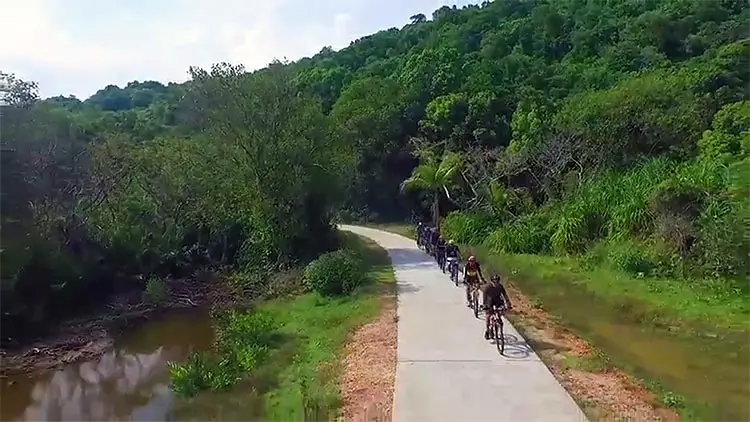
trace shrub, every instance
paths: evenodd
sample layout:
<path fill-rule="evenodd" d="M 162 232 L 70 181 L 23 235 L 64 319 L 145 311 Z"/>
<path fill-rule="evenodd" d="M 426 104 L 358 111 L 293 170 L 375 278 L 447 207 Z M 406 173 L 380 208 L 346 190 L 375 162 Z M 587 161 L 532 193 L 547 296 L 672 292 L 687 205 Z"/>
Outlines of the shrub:
<path fill-rule="evenodd" d="M 165 281 L 156 277 L 152 277 L 147 282 L 145 290 L 143 294 L 143 300 L 147 303 L 155 305 L 160 305 L 167 301 L 169 294 L 169 289 Z"/>
<path fill-rule="evenodd" d="M 651 275 L 656 265 L 650 255 L 647 245 L 633 242 L 624 242 L 611 245 L 609 249 L 607 258 L 612 265 L 618 269 L 632 274 Z"/>
<path fill-rule="evenodd" d="M 542 253 L 548 251 L 550 247 L 549 242 L 549 235 L 545 229 L 546 223 L 540 215 L 534 214 L 530 214 L 519 218 L 511 223 L 492 232 L 484 243 L 491 251 L 501 253 L 522 253 L 529 254 Z"/>
<path fill-rule="evenodd" d="M 307 266 L 304 272 L 304 279 L 306 287 L 311 291 L 315 291 L 325 296 L 330 296 L 350 293 L 362 283 L 363 279 L 361 264 L 361 259 L 353 252 L 347 249 L 336 250 L 322 255 Z"/>
<path fill-rule="evenodd" d="M 191 397 L 204 390 L 212 388 L 212 379 L 217 366 L 215 361 L 211 359 L 207 354 L 193 352 L 184 364 L 180 364 L 169 362 L 169 367 L 171 379 L 171 388 L 179 397 Z"/>
<path fill-rule="evenodd" d="M 494 217 L 490 215 L 473 213 L 453 212 L 444 219 L 442 225 L 442 232 L 445 237 L 452 239 L 459 243 L 476 245 L 482 243 L 488 237 L 491 232 L 499 226 L 499 221 Z"/>
<path fill-rule="evenodd" d="M 269 313 L 263 312 L 243 313 L 231 312 L 220 317 L 217 332 L 217 351 L 220 357 L 205 353 L 192 353 L 186 362 L 181 364 L 169 363 L 172 387 L 176 394 L 183 397 L 191 397 L 204 390 L 222 390 L 234 386 L 240 379 L 253 371 L 268 356 L 276 331 L 277 323 Z"/>
<path fill-rule="evenodd" d="M 750 200 L 729 202 L 726 198 L 711 198 L 698 220 L 699 230 L 695 247 L 695 256 L 699 261 L 704 273 L 712 277 L 729 276 L 739 276 L 746 277 L 750 271 L 750 264 L 748 258 L 750 252 Z"/>

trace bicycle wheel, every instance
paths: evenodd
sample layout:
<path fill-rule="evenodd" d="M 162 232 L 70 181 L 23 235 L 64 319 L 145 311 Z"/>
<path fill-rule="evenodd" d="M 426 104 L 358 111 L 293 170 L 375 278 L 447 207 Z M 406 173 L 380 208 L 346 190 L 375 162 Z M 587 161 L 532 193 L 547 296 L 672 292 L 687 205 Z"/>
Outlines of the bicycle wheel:
<path fill-rule="evenodd" d="M 495 332 L 496 334 L 496 343 L 501 355 L 504 353 L 505 342 L 503 332 L 503 324 L 501 315 L 497 316 Z"/>
<path fill-rule="evenodd" d="M 493 318 L 491 326 L 492 328 L 492 333 L 494 341 L 499 351 L 501 349 L 499 335 L 498 331 L 497 316 L 493 314 Z"/>
<path fill-rule="evenodd" d="M 474 314 L 475 318 L 479 318 L 478 298 L 478 294 L 475 288 L 472 293 L 472 302 Z"/>

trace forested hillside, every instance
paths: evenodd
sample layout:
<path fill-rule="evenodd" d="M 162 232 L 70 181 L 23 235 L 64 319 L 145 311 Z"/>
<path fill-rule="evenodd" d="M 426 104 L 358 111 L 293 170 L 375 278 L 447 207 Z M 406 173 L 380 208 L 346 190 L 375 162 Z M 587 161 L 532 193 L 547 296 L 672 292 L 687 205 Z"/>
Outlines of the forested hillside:
<path fill-rule="evenodd" d="M 124 88 L 108 86 L 85 101 L 65 97 L 37 100 L 33 83 L 14 80 L 3 114 L 2 212 L 3 216 L 3 307 L 31 321 L 45 318 L 39 309 L 63 309 L 95 290 L 108 294 L 128 275 L 166 273 L 203 262 L 268 271 L 326 250 L 331 218 L 389 220 L 429 215 L 434 203 L 442 214 L 461 209 L 446 220 L 444 230 L 461 242 L 482 243 L 499 252 L 582 254 L 636 273 L 741 279 L 748 273 L 750 107 L 748 87 L 750 7 L 742 0 L 566 0 L 544 1 L 501 0 L 460 9 L 443 6 L 430 17 L 414 15 L 411 24 L 362 38 L 338 52 L 325 47 L 318 55 L 292 63 L 275 63 L 253 74 L 225 64 L 208 70 L 192 69 L 189 83 L 132 82 Z M 728 284 L 746 291 L 747 281 Z"/>

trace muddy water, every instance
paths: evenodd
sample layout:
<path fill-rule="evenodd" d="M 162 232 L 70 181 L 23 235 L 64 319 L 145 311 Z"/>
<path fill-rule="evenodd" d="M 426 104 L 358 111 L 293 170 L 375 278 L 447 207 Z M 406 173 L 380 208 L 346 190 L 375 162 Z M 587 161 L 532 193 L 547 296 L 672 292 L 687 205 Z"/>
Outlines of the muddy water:
<path fill-rule="evenodd" d="M 517 282 L 524 291 L 541 299 L 546 310 L 561 316 L 567 325 L 590 339 L 618 364 L 624 365 L 644 379 L 657 381 L 663 390 L 685 396 L 690 404 L 692 416 L 701 420 L 730 420 L 745 421 L 750 420 L 750 344 L 747 333 L 708 333 L 678 334 L 673 330 L 656 328 L 630 319 L 623 310 L 601 301 L 580 287 L 560 279 L 541 282 L 528 279 Z"/>
<path fill-rule="evenodd" d="M 62 369 L 33 376 L 23 375 L 0 380 L 0 421 L 103 420 L 139 420 L 143 421 L 164 420 L 170 418 L 175 399 L 169 388 L 168 361 L 183 361 L 191 351 L 208 350 L 213 342 L 213 329 L 210 317 L 204 313 L 171 314 L 145 324 L 131 331 L 116 341 L 114 349 L 95 360 L 66 366 Z"/>

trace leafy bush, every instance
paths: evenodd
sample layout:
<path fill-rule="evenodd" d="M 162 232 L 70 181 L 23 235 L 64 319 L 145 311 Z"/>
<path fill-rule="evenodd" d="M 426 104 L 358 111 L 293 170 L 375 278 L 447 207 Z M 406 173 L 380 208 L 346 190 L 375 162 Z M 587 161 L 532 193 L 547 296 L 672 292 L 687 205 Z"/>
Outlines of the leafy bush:
<path fill-rule="evenodd" d="M 649 254 L 649 250 L 647 245 L 635 242 L 624 242 L 611 245 L 608 252 L 608 260 L 617 269 L 630 273 L 640 275 L 650 275 L 654 269 L 656 265 Z"/>
<path fill-rule="evenodd" d="M 217 344 L 222 356 L 230 357 L 236 361 L 243 370 L 250 371 L 255 367 L 256 363 L 264 358 L 272 341 L 277 325 L 271 314 L 264 312 L 241 313 L 237 312 L 230 312 L 221 319 L 217 333 Z"/>
<path fill-rule="evenodd" d="M 738 276 L 747 277 L 750 273 L 750 216 L 750 199 L 746 198 L 740 201 L 731 202 L 724 198 L 711 198 L 698 219 L 699 233 L 696 243 L 694 253 L 700 263 L 705 274 L 715 277 L 724 276 Z M 746 282 L 744 288 L 748 287 Z"/>
<path fill-rule="evenodd" d="M 144 302 L 155 305 L 163 304 L 169 297 L 169 288 L 164 280 L 156 277 L 152 277 L 147 280 L 145 291 L 143 293 Z"/>
<path fill-rule="evenodd" d="M 170 362 L 168 364 L 170 370 L 171 384 L 172 389 L 179 397 L 190 397 L 194 396 L 200 392 L 208 389 L 219 390 L 223 388 L 226 384 L 226 372 L 222 374 L 220 371 L 219 361 L 213 356 L 203 353 L 194 352 L 190 355 L 185 363 L 181 364 Z"/>
<path fill-rule="evenodd" d="M 315 291 L 325 296 L 332 296 L 350 293 L 363 282 L 362 265 L 361 259 L 353 252 L 347 249 L 342 249 L 324 254 L 312 262 L 305 268 L 304 275 L 304 280 L 307 287 L 310 291 Z"/>
<path fill-rule="evenodd" d="M 750 101 L 743 101 L 730 104 L 724 107 L 713 116 L 712 129 L 704 132 L 702 137 L 698 142 L 698 146 L 702 157 L 723 159 L 738 155 L 744 156 L 749 153 L 750 141 Z"/>
<path fill-rule="evenodd" d="M 268 356 L 278 326 L 271 314 L 264 312 L 241 313 L 231 312 L 220 317 L 217 329 L 216 351 L 220 357 L 207 353 L 192 353 L 186 362 L 181 364 L 169 363 L 173 391 L 181 396 L 190 397 L 204 390 L 222 390 L 232 387 L 239 380 L 251 373 Z"/>

